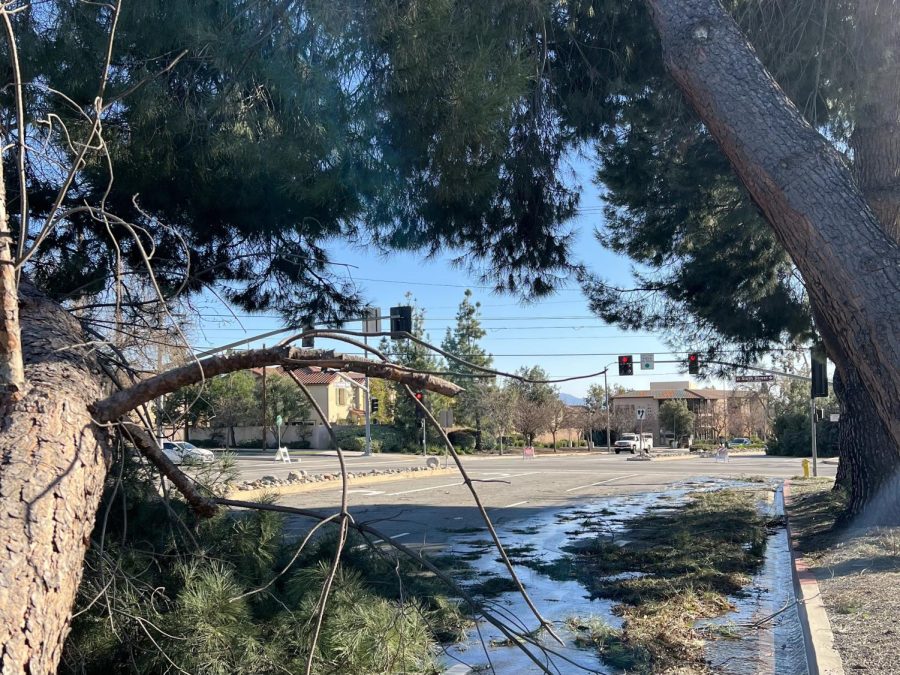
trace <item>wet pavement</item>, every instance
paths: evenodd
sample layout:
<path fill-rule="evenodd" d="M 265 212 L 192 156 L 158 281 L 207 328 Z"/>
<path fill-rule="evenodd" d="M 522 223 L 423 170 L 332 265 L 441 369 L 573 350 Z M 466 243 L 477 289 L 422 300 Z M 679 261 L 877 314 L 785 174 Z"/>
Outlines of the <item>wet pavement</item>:
<path fill-rule="evenodd" d="M 548 508 L 534 514 L 526 521 L 503 525 L 497 529 L 513 560 L 517 573 L 545 618 L 553 623 L 566 645 L 562 647 L 547 634 L 539 634 L 529 651 L 552 673 L 612 673 L 617 671 L 604 665 L 594 649 L 577 646 L 574 632 L 567 628 L 567 620 L 597 617 L 613 627 L 621 627 L 621 619 L 613 614 L 614 601 L 592 598 L 588 590 L 577 580 L 558 581 L 540 570 L 569 555 L 566 551 L 590 541 L 599 534 L 625 545 L 622 535 L 630 521 L 651 509 L 667 508 L 684 502 L 691 491 L 737 486 L 733 480 L 711 478 L 675 483 L 667 491 L 598 498 L 567 508 Z M 740 597 L 730 598 L 737 610 L 697 625 L 716 624 L 718 638 L 707 641 L 705 654 L 715 672 L 745 675 L 760 673 L 804 675 L 808 673 L 801 629 L 794 600 L 787 535 L 784 526 L 773 528 L 768 538 L 764 562 Z M 448 647 L 443 662 L 455 672 L 467 672 L 462 663 L 480 672 L 511 674 L 544 672 L 520 648 L 509 644 L 500 631 L 482 620 L 463 643 Z M 507 576 L 485 532 L 463 527 L 464 531 L 447 530 L 449 541 L 442 555 L 460 560 L 460 576 L 470 587 Z M 539 624 L 518 592 L 505 592 L 485 600 L 491 611 L 519 632 L 531 631 Z M 772 520 L 784 513 L 780 488 L 758 507 Z"/>

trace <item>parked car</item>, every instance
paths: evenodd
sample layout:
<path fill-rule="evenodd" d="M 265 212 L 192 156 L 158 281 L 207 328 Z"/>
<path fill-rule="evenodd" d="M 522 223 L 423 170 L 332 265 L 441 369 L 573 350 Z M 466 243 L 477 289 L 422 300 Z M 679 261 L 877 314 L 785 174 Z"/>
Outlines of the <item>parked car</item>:
<path fill-rule="evenodd" d="M 752 445 L 751 439 L 744 437 L 737 437 L 732 439 L 729 443 L 730 447 L 741 446 L 747 446 Z"/>
<path fill-rule="evenodd" d="M 618 440 L 614 443 L 614 447 L 616 454 L 620 454 L 624 449 L 634 454 L 641 446 L 641 442 L 637 434 L 629 433 L 625 433 L 620 436 Z"/>
<path fill-rule="evenodd" d="M 189 442 L 179 441 L 162 441 L 162 447 L 163 453 L 175 464 L 187 464 L 210 463 L 214 461 L 214 455 L 210 450 L 198 448 Z"/>

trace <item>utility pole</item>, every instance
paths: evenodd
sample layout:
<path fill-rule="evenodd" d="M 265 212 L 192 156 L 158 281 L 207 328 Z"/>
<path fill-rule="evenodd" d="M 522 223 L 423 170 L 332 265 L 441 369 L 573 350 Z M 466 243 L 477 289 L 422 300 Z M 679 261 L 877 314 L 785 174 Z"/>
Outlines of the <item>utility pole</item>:
<path fill-rule="evenodd" d="M 811 435 L 811 450 L 812 462 L 813 476 L 817 478 L 817 445 L 816 410 L 815 397 L 810 397 L 810 413 Z"/>
<path fill-rule="evenodd" d="M 265 366 L 263 366 L 262 373 L 262 446 L 264 453 L 267 448 L 267 422 L 266 418 L 267 408 L 267 383 L 266 379 L 267 375 Z M 265 349 L 265 344 L 263 344 L 263 349 Z"/>
<path fill-rule="evenodd" d="M 604 377 L 606 413 L 606 438 L 607 452 L 611 453 L 611 442 L 610 438 L 611 434 L 610 413 L 610 403 L 608 382 L 607 375 L 608 367 L 603 371 Z"/>
<path fill-rule="evenodd" d="M 365 456 L 369 456 L 372 454 L 371 439 L 371 397 L 369 377 L 366 372 L 364 383 L 364 401 L 365 423 Z M 364 336 L 364 342 L 367 346 L 367 336 Z"/>

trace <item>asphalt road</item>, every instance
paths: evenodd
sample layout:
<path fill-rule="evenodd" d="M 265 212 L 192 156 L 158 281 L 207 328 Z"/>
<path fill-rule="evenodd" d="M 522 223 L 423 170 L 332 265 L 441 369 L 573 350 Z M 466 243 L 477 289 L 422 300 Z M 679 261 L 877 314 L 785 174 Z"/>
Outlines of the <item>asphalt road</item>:
<path fill-rule="evenodd" d="M 720 478 L 758 476 L 788 478 L 802 473 L 800 459 L 759 456 L 730 458 L 727 463 L 698 457 L 646 462 L 627 461 L 625 455 L 608 455 L 604 452 L 585 456 L 541 457 L 525 460 L 520 457 L 462 458 L 469 474 L 475 480 L 479 497 L 498 527 L 527 525 L 528 520 L 549 509 L 555 510 L 617 495 L 664 491 L 708 477 Z M 414 545 L 438 545 L 458 535 L 459 531 L 484 527 L 471 494 L 458 475 L 442 475 L 349 487 L 350 511 L 356 520 L 367 522 L 393 538 Z M 306 457 L 299 463 L 278 465 L 270 459 L 239 459 L 244 478 L 280 473 L 299 468 L 317 473 L 337 470 L 337 457 Z M 282 504 L 333 513 L 340 504 L 340 487 L 282 496 L 278 500 Z M 346 460 L 350 471 L 392 467 L 396 468 L 421 464 L 423 458 L 414 456 L 381 455 L 372 457 L 351 457 Z M 301 532 L 310 526 L 309 519 L 291 518 L 289 528 Z M 819 475 L 833 476 L 837 467 L 819 462 Z"/>

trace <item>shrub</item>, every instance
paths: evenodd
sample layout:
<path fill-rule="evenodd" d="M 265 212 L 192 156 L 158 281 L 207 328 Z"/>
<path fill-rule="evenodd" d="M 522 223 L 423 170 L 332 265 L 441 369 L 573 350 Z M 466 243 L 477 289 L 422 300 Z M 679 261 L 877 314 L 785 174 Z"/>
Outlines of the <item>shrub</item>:
<path fill-rule="evenodd" d="M 448 435 L 450 441 L 458 451 L 474 449 L 476 443 L 476 438 L 475 434 L 467 430 L 451 431 Z"/>
<path fill-rule="evenodd" d="M 225 444 L 214 438 L 209 439 L 199 439 L 195 440 L 193 439 L 188 441 L 197 447 L 202 448 L 221 448 Z"/>
<path fill-rule="evenodd" d="M 285 444 L 286 447 L 290 449 L 309 449 L 311 446 L 309 439 L 301 439 L 301 440 L 290 442 Z"/>

